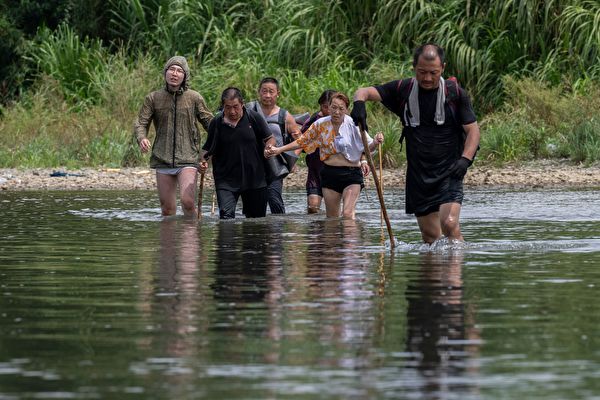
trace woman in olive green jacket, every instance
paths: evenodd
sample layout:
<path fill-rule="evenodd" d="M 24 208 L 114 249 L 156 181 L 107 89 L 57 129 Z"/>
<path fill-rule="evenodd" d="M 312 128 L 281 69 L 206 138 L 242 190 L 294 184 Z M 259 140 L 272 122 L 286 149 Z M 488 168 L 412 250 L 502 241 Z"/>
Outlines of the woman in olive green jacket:
<path fill-rule="evenodd" d="M 200 122 L 206 131 L 213 116 L 209 110 L 204 99 L 198 92 L 188 89 L 190 73 L 186 58 L 179 56 L 174 56 L 166 62 L 164 69 L 165 87 L 147 95 L 134 126 L 134 131 L 141 150 L 144 154 L 152 149 L 150 167 L 156 169 L 157 186 L 163 216 L 176 215 L 176 190 L 178 184 L 182 209 L 185 216 L 196 216 L 198 211 L 195 205 L 197 174 L 200 155 L 200 133 L 196 122 Z M 151 121 L 154 125 L 156 134 L 152 147 L 147 136 Z"/>

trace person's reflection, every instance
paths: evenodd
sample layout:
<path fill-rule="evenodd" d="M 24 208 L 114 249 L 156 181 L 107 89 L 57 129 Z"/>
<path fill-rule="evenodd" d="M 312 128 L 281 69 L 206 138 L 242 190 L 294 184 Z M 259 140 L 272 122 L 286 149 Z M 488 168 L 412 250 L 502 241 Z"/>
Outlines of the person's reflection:
<path fill-rule="evenodd" d="M 152 327 L 159 333 L 152 336 L 153 342 L 148 345 L 166 355 L 173 357 L 179 357 L 195 352 L 193 333 L 200 329 L 197 316 L 203 314 L 197 307 L 203 307 L 202 296 L 199 281 L 203 272 L 201 268 L 203 253 L 200 242 L 197 222 L 193 220 L 185 220 L 178 218 L 167 218 L 160 222 L 158 255 L 156 269 L 153 275 L 153 281 L 148 283 L 146 290 L 147 299 L 144 303 L 149 305 L 152 319 Z"/>
<path fill-rule="evenodd" d="M 316 238 L 307 250 L 307 277 L 311 284 L 310 289 L 315 296 L 328 296 L 335 297 L 340 295 L 344 283 L 345 273 L 363 265 L 360 260 L 364 261 L 364 265 L 368 265 L 368 260 L 364 259 L 356 249 L 362 244 L 358 222 L 354 220 L 329 219 L 316 222 L 310 227 L 310 236 Z"/>
<path fill-rule="evenodd" d="M 464 292 L 462 274 L 463 252 L 440 253 L 428 252 L 420 255 L 420 266 L 417 278 L 409 282 L 406 293 L 408 304 L 407 324 L 408 322 L 407 351 L 413 356 L 415 363 L 410 365 L 410 369 L 416 367 L 423 379 L 423 388 L 427 393 L 439 394 L 450 391 L 452 387 L 445 378 L 449 376 L 458 377 L 469 373 L 468 365 L 479 344 L 478 333 L 474 327 L 470 310 L 466 310 L 463 301 Z"/>
<path fill-rule="evenodd" d="M 281 275 L 284 262 L 282 258 L 283 239 L 281 226 L 268 219 L 259 220 L 225 221 L 218 224 L 215 246 L 215 264 L 214 279 L 211 287 L 215 305 L 210 317 L 210 329 L 213 336 L 218 335 L 219 341 L 211 346 L 212 357 L 229 362 L 244 362 L 249 359 L 259 359 L 276 362 L 279 357 L 279 341 L 281 334 L 280 322 L 282 311 L 278 300 L 282 295 Z"/>
<path fill-rule="evenodd" d="M 222 357 L 229 362 L 258 358 L 270 362 L 280 362 L 282 358 L 292 363 L 333 365 L 362 363 L 371 346 L 370 337 L 373 330 L 373 283 L 369 276 L 370 260 L 360 249 L 363 244 L 359 222 L 351 220 L 316 221 L 309 226 L 304 223 L 305 233 L 293 232 L 309 239 L 307 247 L 300 250 L 284 241 L 281 225 L 268 219 L 263 221 L 224 222 L 217 226 L 215 249 L 216 269 L 211 287 L 216 304 L 211 317 L 211 330 L 219 332 L 220 339 L 212 349 L 215 357 Z M 298 353 L 288 351 L 296 345 L 306 350 Z M 304 321 L 299 325 L 292 321 Z"/>
<path fill-rule="evenodd" d="M 336 349 L 332 351 L 322 351 L 315 354 L 315 362 L 325 365 L 337 365 L 344 363 L 351 365 L 360 365 L 365 362 L 365 357 L 371 346 L 371 338 L 374 329 L 373 320 L 374 307 L 373 298 L 375 288 L 369 276 L 371 261 L 360 247 L 364 245 L 360 222 L 355 220 L 329 220 L 315 222 L 310 229 L 310 235 L 316 239 L 307 250 L 307 270 L 306 275 L 308 287 L 304 303 L 313 305 L 306 311 L 313 321 L 313 331 L 317 336 L 314 341 L 317 345 L 317 349 Z"/>
<path fill-rule="evenodd" d="M 145 360 L 141 361 L 143 369 L 153 369 L 162 368 L 169 370 L 163 375 L 172 388 L 172 398 L 181 398 L 179 390 L 185 388 L 192 376 L 189 372 L 189 360 L 193 354 L 197 359 L 205 349 L 197 338 L 207 329 L 205 321 L 202 317 L 210 306 L 204 299 L 201 284 L 205 278 L 204 268 L 206 253 L 199 237 L 199 226 L 196 220 L 183 219 L 175 217 L 161 220 L 158 230 L 158 244 L 152 269 L 141 277 L 140 284 L 142 297 L 139 307 L 145 315 L 144 322 L 145 334 L 141 335 L 138 344 L 140 353 L 145 355 Z M 153 364 L 154 360 L 169 360 L 168 363 Z M 156 375 L 150 374 L 147 379 L 153 379 Z"/>
<path fill-rule="evenodd" d="M 215 279 L 211 286 L 214 298 L 223 303 L 247 303 L 263 301 L 268 291 L 267 275 L 268 263 L 273 244 L 269 232 L 269 223 L 264 221 L 244 221 L 244 223 L 232 222 L 225 222 L 218 224 L 215 257 L 216 262 Z"/>

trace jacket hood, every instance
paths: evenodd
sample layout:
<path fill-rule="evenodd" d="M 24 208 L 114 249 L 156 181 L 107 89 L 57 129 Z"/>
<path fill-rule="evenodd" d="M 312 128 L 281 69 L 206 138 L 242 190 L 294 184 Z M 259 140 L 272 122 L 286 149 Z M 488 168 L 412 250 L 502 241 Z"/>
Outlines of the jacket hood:
<path fill-rule="evenodd" d="M 181 85 L 181 90 L 187 90 L 189 87 L 189 82 L 191 77 L 190 74 L 190 70 L 186 58 L 182 56 L 172 56 L 166 63 L 163 70 L 163 76 L 165 76 L 166 72 L 172 65 L 176 65 L 180 67 L 184 70 L 185 74 L 184 79 Z"/>

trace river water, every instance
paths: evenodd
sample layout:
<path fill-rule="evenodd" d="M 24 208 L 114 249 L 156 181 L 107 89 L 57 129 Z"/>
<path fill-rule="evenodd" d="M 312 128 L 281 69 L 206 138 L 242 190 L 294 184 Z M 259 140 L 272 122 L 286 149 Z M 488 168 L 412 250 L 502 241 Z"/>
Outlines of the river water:
<path fill-rule="evenodd" d="M 403 214 L 403 191 L 389 192 L 385 199 L 399 247 L 391 253 L 373 189 L 359 199 L 357 222 L 326 220 L 323 215 L 306 216 L 303 192 L 287 192 L 288 216 L 220 222 L 210 215 L 210 192 L 205 199 L 202 222 L 160 218 L 155 192 L 0 192 L 0 399 L 509 399 L 600 399 L 600 190 L 468 190 L 461 222 L 467 242 L 463 247 L 442 242 L 430 248 L 420 244 L 415 218 Z"/>

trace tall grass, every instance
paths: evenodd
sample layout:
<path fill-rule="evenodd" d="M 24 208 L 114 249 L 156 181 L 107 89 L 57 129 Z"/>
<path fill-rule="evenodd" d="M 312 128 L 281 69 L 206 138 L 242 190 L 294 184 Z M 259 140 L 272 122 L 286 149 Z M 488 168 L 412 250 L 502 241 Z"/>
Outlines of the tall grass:
<path fill-rule="evenodd" d="M 61 166 L 80 167 L 88 165 L 139 165 L 145 161 L 133 143 L 132 127 L 135 116 L 145 95 L 160 82 L 160 69 L 151 57 L 139 58 L 136 68 L 131 68 L 123 55 L 109 56 L 110 62 L 105 61 L 106 74 L 111 77 L 96 87 L 96 95 L 93 102 L 73 102 L 75 98 L 73 92 L 54 77 L 46 74 L 40 76 L 34 88 L 25 95 L 19 103 L 12 107 L 5 109 L 3 118 L 0 122 L 0 130 L 2 138 L 0 167 L 56 167 Z"/>
<path fill-rule="evenodd" d="M 503 77 L 507 75 L 537 76 L 558 85 L 561 76 L 566 75 L 573 81 L 585 74 L 598 80 L 600 70 L 592 67 L 600 62 L 600 3 L 589 0 L 505 0 L 497 1 L 447 0 L 442 2 L 422 0 L 372 0 L 356 2 L 305 0 L 250 0 L 243 2 L 227 0 L 209 0 L 200 2 L 192 0 L 110 0 L 107 4 L 111 15 L 109 29 L 116 40 L 113 45 L 121 45 L 130 51 L 153 54 L 163 60 L 174 54 L 182 54 L 194 59 L 197 64 L 218 66 L 235 59 L 259 64 L 261 70 L 298 70 L 309 76 L 320 75 L 332 65 L 350 64 L 358 70 L 367 71 L 375 62 L 410 64 L 411 50 L 423 42 L 436 41 L 446 49 L 448 57 L 448 74 L 455 75 L 477 100 L 479 109 L 487 112 L 502 103 Z M 29 55 L 42 71 L 53 76 L 60 75 L 78 77 L 67 85 L 79 99 L 84 96 L 94 97 L 97 86 L 92 75 L 105 79 L 99 60 L 103 59 L 101 43 L 90 38 L 86 46 L 77 45 L 84 42 L 63 25 L 53 33 L 42 29 L 35 44 L 42 50 Z M 71 55 L 82 61 L 83 66 L 76 71 L 60 69 Z"/>
<path fill-rule="evenodd" d="M 265 75 L 276 76 L 282 83 L 281 105 L 293 112 L 314 111 L 319 94 L 329 87 L 351 95 L 355 89 L 411 75 L 411 49 L 424 42 L 436 41 L 447 51 L 447 75 L 455 75 L 472 96 L 484 128 L 480 158 L 497 162 L 544 157 L 567 157 L 579 162 L 593 162 L 600 102 L 597 88 L 600 77 L 600 3 L 589 0 L 449 0 L 441 1 L 417 0 L 370 0 L 358 2 L 303 0 L 250 0 L 243 2 L 228 0 L 110 0 L 106 4 L 110 18 L 109 29 L 114 40 L 109 44 L 93 38 L 81 37 L 65 23 L 53 31 L 43 27 L 27 47 L 24 58 L 37 73 L 36 82 L 16 106 L 0 110 L 1 162 L 4 166 L 63 163 L 141 165 L 147 161 L 131 140 L 131 126 L 146 93 L 162 86 L 162 64 L 172 54 L 186 55 L 192 69 L 192 87 L 203 94 L 211 108 L 216 110 L 221 89 L 232 84 L 241 88 L 249 100 L 256 96 L 256 84 Z M 405 160 L 397 142 L 400 132 L 399 120 L 378 104 L 369 104 L 369 124 L 372 130 L 385 132 L 384 157 L 388 166 L 401 165 Z"/>
<path fill-rule="evenodd" d="M 563 148 L 562 151 L 568 155 L 570 159 L 576 162 L 583 163 L 588 165 L 600 161 L 600 123 L 597 118 L 594 118 L 584 122 L 574 127 L 574 128 L 568 142 L 561 143 Z"/>
<path fill-rule="evenodd" d="M 81 106 L 89 102 L 95 102 L 99 97 L 100 92 L 106 81 L 110 79 L 107 66 L 110 56 L 99 40 L 80 39 L 68 25 L 62 23 L 54 33 L 47 28 L 40 29 L 36 40 L 29 44 L 25 58 L 35 64 L 39 73 L 48 75 L 55 79 L 61 86 L 64 94 L 73 105 Z"/>
<path fill-rule="evenodd" d="M 101 165 L 109 166 L 122 165 L 134 166 L 147 164 L 147 155 L 141 155 L 133 141 L 132 126 L 145 95 L 163 86 L 162 69 L 164 60 L 157 60 L 149 56 L 139 56 L 133 64 L 125 54 L 118 54 L 109 56 L 105 66 L 109 78 L 98 89 L 97 98 L 83 107 L 73 107 L 71 93 L 53 75 L 41 75 L 35 88 L 17 105 L 6 110 L 6 115 L 0 122 L 0 131 L 3 137 L 0 167 L 35 166 L 43 167 Z M 232 59 L 220 66 L 199 66 L 191 59 L 192 78 L 191 87 L 201 93 L 206 99 L 210 108 L 216 111 L 221 91 L 227 86 L 236 85 L 242 89 L 247 100 L 255 98 L 259 80 L 266 74 L 280 78 L 282 90 L 280 104 L 294 113 L 315 111 L 318 107 L 317 99 L 324 89 L 331 88 L 342 91 L 349 95 L 358 87 L 366 84 L 369 75 L 345 63 L 332 65 L 320 75 L 309 76 L 300 70 L 287 70 L 280 68 L 264 71 L 255 60 Z M 399 125 L 396 118 L 383 110 L 383 106 L 375 105 L 371 107 L 372 130 L 383 131 L 389 136 L 384 145 L 386 164 L 390 166 L 400 165 L 403 157 L 394 153 L 398 145 L 393 132 Z M 381 67 L 377 71 L 389 74 L 389 68 Z"/>
<path fill-rule="evenodd" d="M 575 162 L 580 162 L 588 164 L 600 161 L 599 152 L 600 125 L 598 121 L 600 117 L 600 89 L 594 86 L 580 88 L 580 92 L 573 92 L 571 85 L 549 87 L 543 83 L 530 78 L 517 80 L 508 77 L 505 81 L 507 103 L 503 109 L 489 115 L 481 122 L 483 130 L 480 158 L 496 162 L 514 161 L 541 158 L 568 158 Z"/>
<path fill-rule="evenodd" d="M 83 108 L 73 107 L 63 85 L 50 75 L 41 76 L 34 90 L 30 92 L 15 106 L 5 110 L 5 116 L 0 122 L 2 145 L 0 149 L 0 167 L 55 167 L 60 166 L 79 167 L 91 165 L 118 166 L 147 165 L 147 155 L 141 155 L 133 140 L 132 125 L 145 95 L 163 85 L 162 72 L 163 61 L 149 56 L 139 56 L 132 67 L 128 57 L 118 53 L 106 63 L 107 73 L 111 78 L 99 87 L 97 100 Z M 507 78 L 504 82 L 506 103 L 503 108 L 482 118 L 482 142 L 478 160 L 498 163 L 546 157 L 569 158 L 576 162 L 591 163 L 598 162 L 600 105 L 600 91 L 592 81 L 581 81 L 576 91 L 571 84 L 549 87 L 532 78 L 521 79 Z M 265 74 L 281 77 L 282 93 L 280 104 L 293 112 L 313 111 L 317 109 L 316 100 L 323 89 L 333 88 L 350 94 L 356 87 L 363 86 L 369 79 L 383 81 L 388 79 L 397 66 L 378 63 L 368 71 L 359 70 L 348 64 L 333 65 L 320 75 L 308 75 L 301 71 L 280 69 L 262 70 L 257 62 L 234 59 L 219 67 L 197 65 L 192 61 L 192 88 L 202 92 L 211 108 L 216 110 L 220 93 L 225 86 L 234 84 L 240 86 L 248 99 L 255 98 L 258 80 Z M 398 144 L 401 128 L 400 121 L 380 104 L 371 103 L 369 107 L 369 125 L 372 133 L 381 131 L 386 135 L 382 150 L 386 168 L 402 166 L 406 159 Z"/>
<path fill-rule="evenodd" d="M 559 27 L 563 44 L 569 50 L 571 54 L 577 55 L 585 64 L 597 63 L 600 56 L 600 4 L 596 1 L 585 0 L 583 1 L 576 1 L 565 7 L 560 19 Z"/>
<path fill-rule="evenodd" d="M 309 75 L 321 73 L 332 64 L 348 61 L 361 70 L 370 68 L 374 59 L 392 62 L 410 63 L 412 49 L 423 42 L 436 41 L 447 49 L 449 74 L 457 75 L 462 83 L 478 99 L 482 109 L 487 111 L 502 103 L 502 77 L 508 74 L 538 74 L 542 77 L 557 73 L 578 76 L 599 61 L 600 31 L 599 25 L 600 3 L 589 0 L 506 0 L 496 1 L 448 0 L 443 2 L 422 0 L 372 0 L 357 2 L 302 0 L 255 0 L 244 2 L 217 0 L 200 2 L 188 0 L 170 1 L 112 0 L 113 16 L 111 28 L 117 35 L 128 38 L 131 48 L 150 49 L 164 57 L 176 53 L 185 54 L 202 63 L 221 63 L 233 58 L 258 60 L 264 69 L 275 66 L 285 69 L 299 70 Z M 597 79 L 598 70 L 592 72 Z"/>

